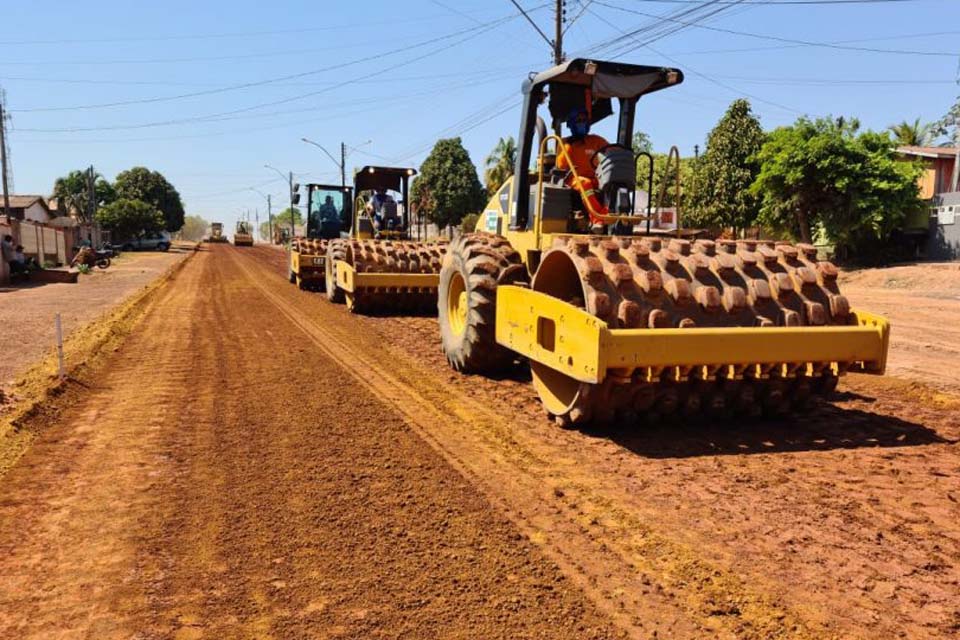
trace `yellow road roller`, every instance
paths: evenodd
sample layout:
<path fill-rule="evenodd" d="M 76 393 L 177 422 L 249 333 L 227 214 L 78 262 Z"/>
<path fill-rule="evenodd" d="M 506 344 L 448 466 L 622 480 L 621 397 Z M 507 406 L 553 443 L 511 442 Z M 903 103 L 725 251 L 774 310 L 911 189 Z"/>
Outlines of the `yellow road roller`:
<path fill-rule="evenodd" d="M 288 272 L 289 281 L 302 290 L 324 291 L 326 280 L 326 268 L 327 252 L 329 241 L 341 238 L 341 228 L 349 224 L 352 201 L 352 191 L 351 187 L 319 184 L 307 184 L 307 221 L 305 237 L 296 237 L 291 241 Z"/>
<path fill-rule="evenodd" d="M 326 275 L 326 296 L 333 302 L 345 302 L 349 310 L 356 313 L 376 314 L 432 312 L 436 305 L 439 271 L 446 244 L 411 239 L 411 224 L 409 212 L 409 179 L 417 173 L 413 168 L 366 166 L 355 173 L 353 187 L 355 195 L 349 237 L 330 241 L 327 246 Z"/>
<path fill-rule="evenodd" d="M 682 83 L 683 75 L 678 69 L 575 59 L 530 77 L 523 85 L 523 109 L 514 174 L 491 199 L 472 233 L 463 234 L 448 247 L 440 272 L 438 307 L 442 348 L 452 368 L 485 375 L 512 365 L 519 357 L 529 360 L 534 386 L 547 412 L 561 425 L 634 421 L 643 417 L 785 413 L 803 408 L 813 396 L 831 392 L 844 372 L 884 373 L 890 329 L 885 318 L 852 308 L 837 286 L 838 268 L 820 259 L 812 245 L 757 240 L 707 240 L 684 233 L 679 223 L 671 233 L 648 233 L 655 208 L 639 204 L 636 191 L 638 155 L 631 148 L 636 103 L 641 97 Z M 612 143 L 597 145 L 578 157 L 570 138 L 561 139 L 559 123 L 573 114 L 573 124 L 596 124 L 608 118 L 616 132 Z M 551 134 L 537 110 L 545 108 L 554 126 Z"/>
<path fill-rule="evenodd" d="M 237 222 L 234 234 L 234 246 L 253 246 L 254 242 L 252 233 L 249 222 L 241 220 Z"/>

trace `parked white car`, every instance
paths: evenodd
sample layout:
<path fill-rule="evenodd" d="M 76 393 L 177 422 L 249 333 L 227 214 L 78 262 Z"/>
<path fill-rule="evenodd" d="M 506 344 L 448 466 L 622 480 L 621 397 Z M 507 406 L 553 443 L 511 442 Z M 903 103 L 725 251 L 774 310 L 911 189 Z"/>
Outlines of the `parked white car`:
<path fill-rule="evenodd" d="M 171 237 L 169 233 L 165 231 L 146 235 L 140 238 L 130 239 L 120 244 L 121 249 L 125 251 L 142 250 L 152 250 L 167 251 L 171 245 Z"/>

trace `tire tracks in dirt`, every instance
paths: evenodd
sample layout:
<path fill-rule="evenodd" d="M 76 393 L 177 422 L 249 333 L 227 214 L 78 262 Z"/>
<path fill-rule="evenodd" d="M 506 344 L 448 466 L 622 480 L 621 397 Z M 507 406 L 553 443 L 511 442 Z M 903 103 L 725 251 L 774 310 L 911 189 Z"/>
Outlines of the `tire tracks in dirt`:
<path fill-rule="evenodd" d="M 776 588 L 757 588 L 718 564 L 704 561 L 686 541 L 664 536 L 647 521 L 623 507 L 622 496 L 608 491 L 577 467 L 576 454 L 563 448 L 566 443 L 543 443 L 511 421 L 512 413 L 458 393 L 452 388 L 444 388 L 436 373 L 422 369 L 373 333 L 364 334 L 364 319 L 340 315 L 343 308 L 314 303 L 318 297 L 281 286 L 276 272 L 264 270 L 262 261 L 277 262 L 277 256 L 265 249 L 239 258 L 246 274 L 291 322 L 295 323 L 314 344 L 404 414 L 412 427 L 503 510 L 531 539 L 536 541 L 591 597 L 598 607 L 638 638 L 657 632 L 661 637 L 698 638 L 708 634 L 737 638 L 822 637 L 831 634 L 818 619 L 790 610 L 775 594 Z"/>
<path fill-rule="evenodd" d="M 228 246 L 198 253 L 172 285 L 159 291 L 151 309 L 89 388 L 42 435 L 4 480 L 0 517 L 0 637 L 275 638 L 299 637 L 610 638 L 622 636 L 549 561 L 382 401 L 312 346 L 237 267 L 240 251 Z"/>

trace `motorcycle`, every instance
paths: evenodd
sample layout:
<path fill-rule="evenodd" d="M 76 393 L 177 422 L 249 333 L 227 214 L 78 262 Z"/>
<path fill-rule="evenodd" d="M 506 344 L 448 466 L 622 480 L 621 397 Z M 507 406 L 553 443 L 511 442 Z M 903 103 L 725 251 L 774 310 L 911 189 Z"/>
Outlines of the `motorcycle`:
<path fill-rule="evenodd" d="M 111 257 L 114 255 L 112 251 L 104 249 L 96 250 L 85 246 L 79 251 L 71 262 L 71 266 L 76 266 L 84 264 L 91 268 L 96 267 L 100 269 L 107 269 L 111 264 Z"/>

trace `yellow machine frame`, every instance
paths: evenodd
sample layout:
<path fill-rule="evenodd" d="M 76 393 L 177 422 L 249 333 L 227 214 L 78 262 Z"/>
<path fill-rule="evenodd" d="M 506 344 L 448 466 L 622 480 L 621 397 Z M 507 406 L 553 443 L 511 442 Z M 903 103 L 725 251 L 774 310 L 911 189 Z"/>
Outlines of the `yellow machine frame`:
<path fill-rule="evenodd" d="M 672 377 L 683 381 L 695 367 L 704 368 L 707 378 L 720 366 L 734 366 L 733 377 L 740 378 L 752 366 L 758 378 L 769 377 L 773 367 L 783 367 L 783 376 L 813 375 L 818 367 L 829 366 L 836 368 L 838 362 L 854 362 L 856 371 L 874 374 L 884 374 L 889 346 L 889 322 L 881 316 L 855 310 L 850 313 L 858 324 L 840 326 L 692 328 L 646 329 L 610 329 L 605 322 L 581 309 L 549 295 L 518 286 L 500 285 L 497 289 L 495 336 L 498 343 L 527 358 L 580 382 L 601 383 L 612 369 L 620 376 L 633 376 L 640 370 L 641 377 L 653 381 L 672 368 Z M 544 229 L 539 196 L 532 230 L 506 230 L 503 234 L 526 262 L 531 250 L 543 250 L 552 245 L 555 235 L 574 237 L 563 229 Z M 548 136 L 541 145 L 538 178 L 542 189 L 543 179 L 542 156 L 548 140 L 561 141 L 558 136 Z M 495 196 L 487 207 L 488 212 L 495 207 L 501 220 L 509 220 L 509 212 L 501 208 Z M 646 216 L 609 216 L 634 222 L 645 220 Z M 481 216 L 477 229 L 483 231 L 484 220 Z M 513 177 L 508 180 L 512 202 Z M 564 153 L 562 144 L 558 144 L 558 153 Z"/>

